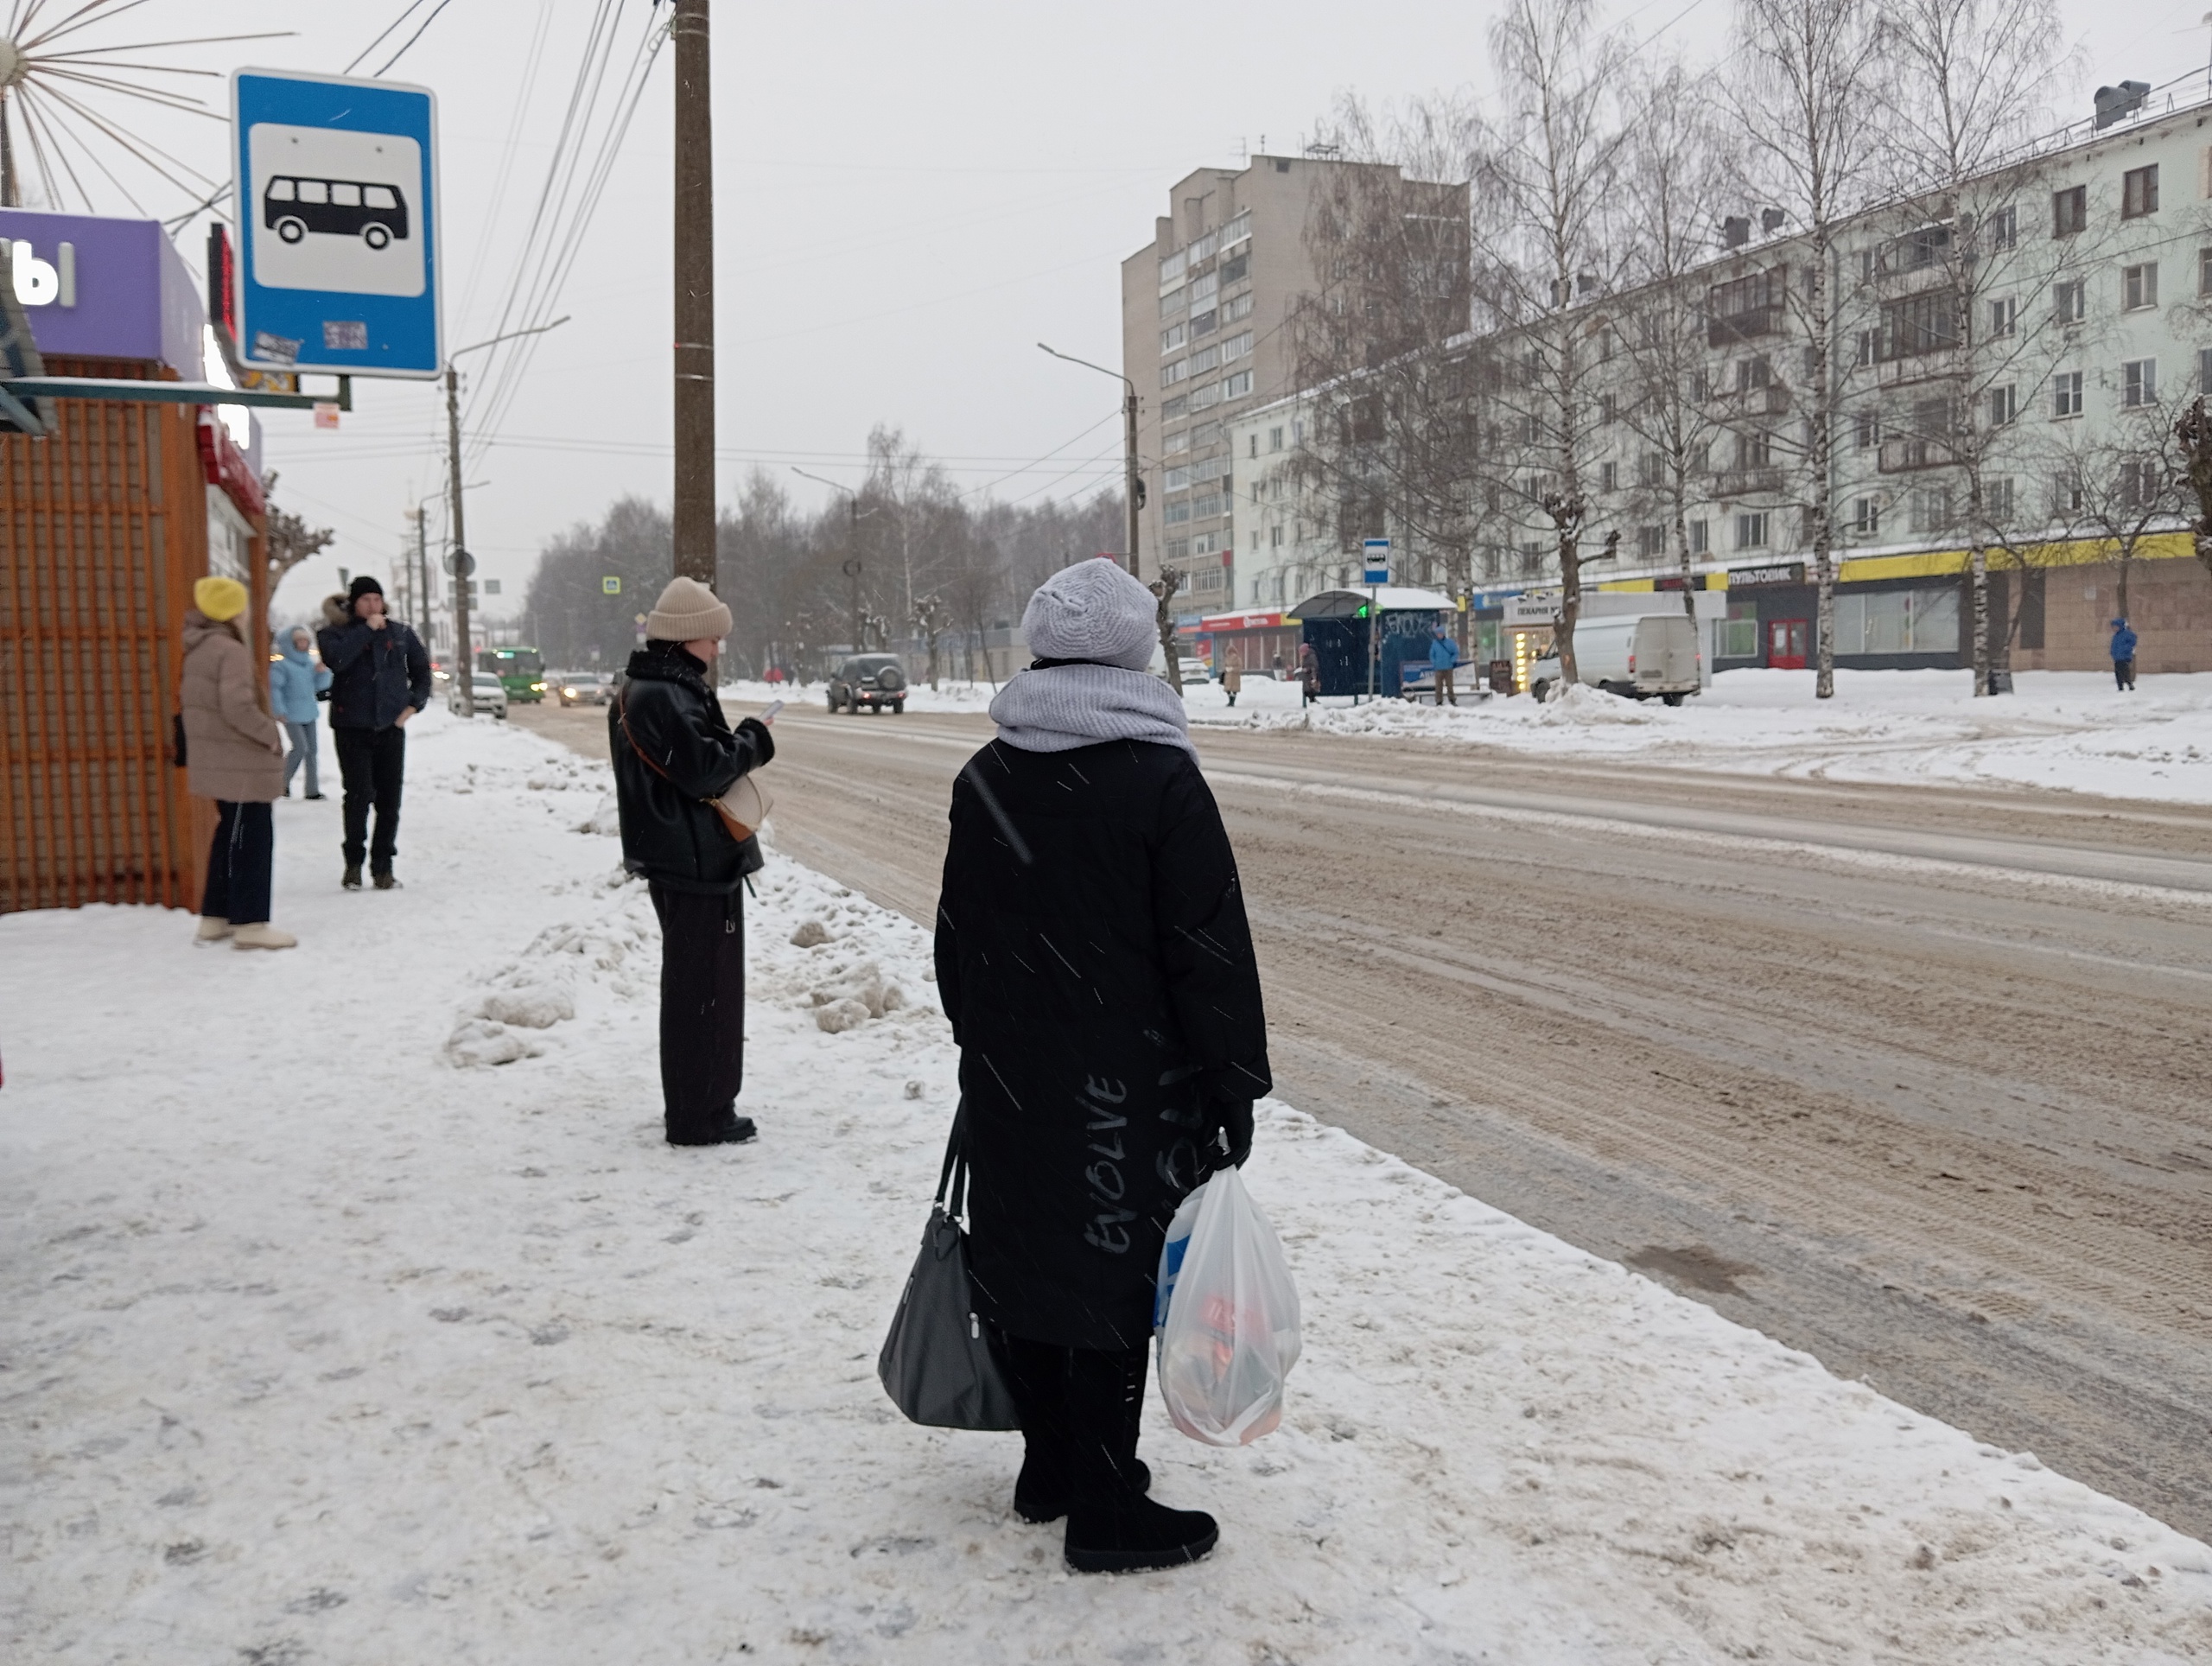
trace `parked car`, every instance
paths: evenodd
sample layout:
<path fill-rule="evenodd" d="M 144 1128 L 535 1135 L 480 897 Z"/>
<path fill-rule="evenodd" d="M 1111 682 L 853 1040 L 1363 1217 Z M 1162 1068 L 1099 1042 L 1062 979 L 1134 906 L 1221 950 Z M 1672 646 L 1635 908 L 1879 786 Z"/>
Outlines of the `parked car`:
<path fill-rule="evenodd" d="M 1688 695 L 1700 691 L 1706 676 L 1695 621 L 1683 614 L 1672 613 L 1653 615 L 1598 617 L 1579 622 L 1573 637 L 1580 682 L 1636 700 L 1659 697 L 1669 706 L 1680 706 Z M 1541 702 L 1562 677 L 1561 662 L 1556 653 L 1536 661 L 1531 670 L 1530 692 Z"/>
<path fill-rule="evenodd" d="M 909 685 L 899 657 L 887 652 L 850 656 L 839 664 L 830 680 L 827 695 L 829 710 L 856 712 L 864 707 L 872 711 L 890 710 L 895 715 L 903 714 Z"/>
<path fill-rule="evenodd" d="M 605 705 L 611 703 L 614 691 L 614 677 L 609 672 L 584 671 L 565 675 L 556 683 L 560 704 L 564 708 L 584 705 Z"/>
<path fill-rule="evenodd" d="M 478 671 L 471 678 L 471 690 L 475 709 L 479 713 L 488 712 L 496 719 L 505 719 L 509 714 L 507 692 L 499 677 L 491 673 Z M 448 709 L 457 715 L 461 709 L 461 692 L 457 686 L 449 689 L 448 698 Z"/>
<path fill-rule="evenodd" d="M 1194 657 L 1184 656 L 1179 658 L 1179 664 L 1181 683 L 1187 687 L 1198 685 L 1215 680 L 1212 668 L 1206 661 Z"/>

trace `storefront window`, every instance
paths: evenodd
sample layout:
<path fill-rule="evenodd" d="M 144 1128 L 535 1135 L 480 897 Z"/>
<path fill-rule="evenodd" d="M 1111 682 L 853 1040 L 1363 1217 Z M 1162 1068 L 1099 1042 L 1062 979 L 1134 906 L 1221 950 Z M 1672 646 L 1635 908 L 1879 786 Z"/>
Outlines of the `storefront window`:
<path fill-rule="evenodd" d="M 1959 645 L 1959 606 L 1957 591 L 1946 588 L 1836 596 L 1834 606 L 1835 652 L 1841 654 L 1955 653 Z"/>
<path fill-rule="evenodd" d="M 1726 619 L 1720 626 L 1716 657 L 1721 658 L 1749 658 L 1759 655 L 1759 627 L 1756 601 L 1730 601 Z"/>

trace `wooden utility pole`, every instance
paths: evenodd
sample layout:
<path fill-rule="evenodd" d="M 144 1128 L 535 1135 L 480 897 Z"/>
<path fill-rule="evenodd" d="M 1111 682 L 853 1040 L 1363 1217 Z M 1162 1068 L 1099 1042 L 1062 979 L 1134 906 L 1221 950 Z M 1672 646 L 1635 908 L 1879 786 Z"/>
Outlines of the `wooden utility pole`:
<path fill-rule="evenodd" d="M 1133 381 L 1128 385 L 1124 402 L 1125 429 L 1125 485 L 1128 569 L 1133 576 L 1141 577 L 1139 554 L 1140 506 L 1142 491 L 1138 454 L 1138 397 Z"/>
<path fill-rule="evenodd" d="M 709 0 L 676 0 L 671 23 L 676 61 L 674 188 L 674 417 L 673 572 L 712 586 L 715 579 L 714 307 L 714 215 L 711 148 Z"/>

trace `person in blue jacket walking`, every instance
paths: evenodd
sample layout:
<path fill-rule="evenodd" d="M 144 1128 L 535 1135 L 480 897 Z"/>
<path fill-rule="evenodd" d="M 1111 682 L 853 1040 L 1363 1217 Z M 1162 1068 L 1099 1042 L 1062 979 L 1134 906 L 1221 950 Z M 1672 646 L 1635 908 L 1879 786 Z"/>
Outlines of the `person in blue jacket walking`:
<path fill-rule="evenodd" d="M 2113 628 L 2110 646 L 2117 690 L 2123 692 L 2132 690 L 2135 685 L 2135 660 L 2138 640 L 2137 634 L 2124 617 L 2111 620 Z"/>
<path fill-rule="evenodd" d="M 1455 670 L 1459 662 L 1459 649 L 1447 627 L 1440 624 L 1433 627 L 1429 661 L 1433 669 L 1437 702 L 1440 706 L 1447 699 L 1456 707 Z"/>
<path fill-rule="evenodd" d="M 292 779 L 304 761 L 306 772 L 306 799 L 317 800 L 323 798 L 318 786 L 317 696 L 331 684 L 332 674 L 312 660 L 313 635 L 302 626 L 277 639 L 270 672 L 272 709 L 289 738 L 290 748 L 284 767 L 284 795 L 290 796 Z"/>

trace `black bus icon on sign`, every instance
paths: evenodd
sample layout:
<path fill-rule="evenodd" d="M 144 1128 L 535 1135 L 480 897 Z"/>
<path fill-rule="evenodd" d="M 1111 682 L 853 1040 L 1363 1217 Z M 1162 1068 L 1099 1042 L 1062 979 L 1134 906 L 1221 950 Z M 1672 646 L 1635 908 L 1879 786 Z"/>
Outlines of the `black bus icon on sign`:
<path fill-rule="evenodd" d="M 276 175 L 265 187 L 263 206 L 264 224 L 287 244 L 297 245 L 309 233 L 360 238 L 371 249 L 380 250 L 409 236 L 409 217 L 404 196 L 397 187 L 385 184 Z"/>

